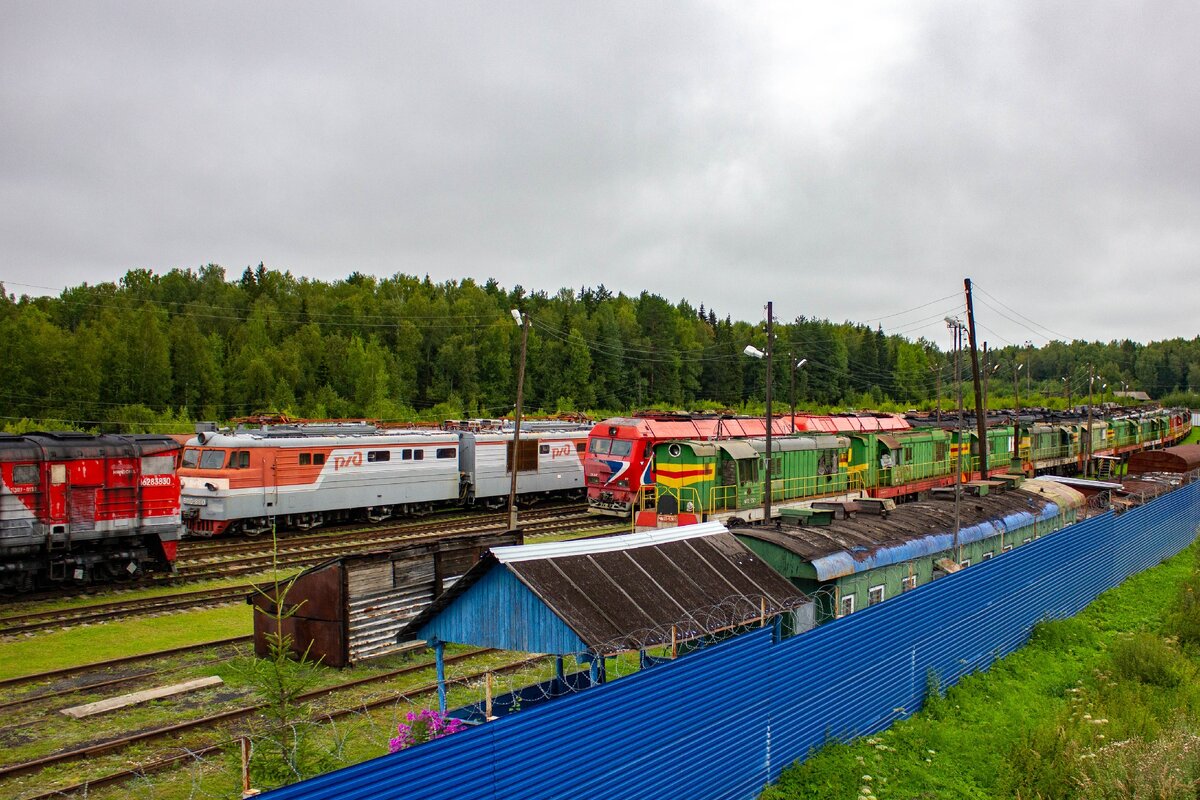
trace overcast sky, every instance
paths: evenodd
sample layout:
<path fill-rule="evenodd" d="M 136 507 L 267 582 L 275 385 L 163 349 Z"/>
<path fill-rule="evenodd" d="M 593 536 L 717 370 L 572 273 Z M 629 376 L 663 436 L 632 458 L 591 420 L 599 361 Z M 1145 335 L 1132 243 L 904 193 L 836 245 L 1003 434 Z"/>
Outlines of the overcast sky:
<path fill-rule="evenodd" d="M 469 277 L 545 290 L 601 284 L 630 294 L 648 290 L 748 320 L 760 319 L 767 299 L 784 320 L 800 315 L 883 323 L 884 330 L 947 341 L 942 317 L 960 304 L 964 276 L 978 284 L 977 318 L 992 346 L 1053 338 L 1150 339 L 1196 336 L 1200 235 L 1200 3 L 1051 2 L 705 3 L 328 3 L 0 2 L 0 280 L 14 293 L 117 279 L 127 270 L 223 265 L 231 277 L 256 264 L 332 281 L 352 272 L 429 274 L 434 280 Z"/>

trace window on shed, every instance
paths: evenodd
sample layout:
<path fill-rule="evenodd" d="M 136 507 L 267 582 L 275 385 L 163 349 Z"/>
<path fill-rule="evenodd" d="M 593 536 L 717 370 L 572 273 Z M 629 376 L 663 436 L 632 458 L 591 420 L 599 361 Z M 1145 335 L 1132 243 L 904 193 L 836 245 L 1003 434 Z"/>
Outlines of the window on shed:
<path fill-rule="evenodd" d="M 983 553 L 981 559 L 983 561 L 989 560 L 994 557 L 994 553 L 990 551 Z"/>
<path fill-rule="evenodd" d="M 1013 545 L 1009 544 L 1008 545 L 1004 545 L 1002 549 L 1002 553 L 1011 551 Z"/>
<path fill-rule="evenodd" d="M 298 458 L 299 466 L 307 466 L 311 465 L 312 459 L 312 455 L 309 453 L 300 453 Z"/>
<path fill-rule="evenodd" d="M 385 450 L 367 451 L 367 461 L 370 463 L 390 462 L 390 451 Z"/>
<path fill-rule="evenodd" d="M 436 451 L 436 459 L 450 459 L 455 457 L 456 453 L 455 448 L 451 447 L 449 448 L 438 448 Z"/>
<path fill-rule="evenodd" d="M 517 460 L 517 472 L 538 471 L 538 442 L 530 440 L 520 440 L 519 445 L 519 456 Z M 513 444 L 510 439 L 506 445 L 506 471 L 511 473 L 513 468 Z"/>
<path fill-rule="evenodd" d="M 27 485 L 39 483 L 38 467 L 34 464 L 20 464 L 13 467 L 13 483 Z"/>
<path fill-rule="evenodd" d="M 854 594 L 846 594 L 841 597 L 839 604 L 839 611 L 838 616 L 840 617 L 850 615 L 854 610 L 854 602 L 855 598 Z"/>
<path fill-rule="evenodd" d="M 869 588 L 868 595 L 868 606 L 874 605 L 883 602 L 885 595 L 885 587 L 882 585 L 878 585 Z"/>
<path fill-rule="evenodd" d="M 960 562 L 960 567 L 965 568 L 971 566 L 971 560 L 967 559 Z"/>
<path fill-rule="evenodd" d="M 142 457 L 141 462 L 141 471 L 142 475 L 168 475 L 174 473 L 174 457 L 170 455 L 159 455 Z"/>
<path fill-rule="evenodd" d="M 1027 544 L 1031 543 L 1032 539 L 1031 537 L 1026 537 L 1028 538 L 1024 538 L 1022 544 Z"/>
<path fill-rule="evenodd" d="M 910 576 L 907 576 L 902 579 L 902 592 L 906 592 L 916 588 L 917 582 L 917 577 L 914 575 Z"/>

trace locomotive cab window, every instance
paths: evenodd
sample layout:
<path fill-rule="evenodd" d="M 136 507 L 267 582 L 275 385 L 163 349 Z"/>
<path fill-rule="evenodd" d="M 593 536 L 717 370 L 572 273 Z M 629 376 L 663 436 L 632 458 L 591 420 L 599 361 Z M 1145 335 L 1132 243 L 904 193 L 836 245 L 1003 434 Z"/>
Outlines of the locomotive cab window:
<path fill-rule="evenodd" d="M 14 465 L 12 473 L 14 484 L 23 484 L 25 485 L 38 483 L 38 466 L 31 464 L 21 464 L 19 465 Z"/>
<path fill-rule="evenodd" d="M 594 438 L 590 440 L 589 449 L 591 453 L 600 454 L 609 454 L 613 440 L 604 438 Z"/>
<path fill-rule="evenodd" d="M 198 466 L 200 458 L 200 450 L 195 448 L 188 448 L 184 450 L 182 461 L 182 467 L 187 468 L 195 468 Z"/>
<path fill-rule="evenodd" d="M 199 469 L 210 470 L 214 470 L 221 469 L 225 463 L 225 451 L 221 450 L 205 450 L 201 452 L 199 464 Z"/>
<path fill-rule="evenodd" d="M 170 455 L 163 455 L 161 456 L 147 456 L 141 458 L 141 471 L 142 475 L 168 475 L 174 473 L 174 458 Z"/>
<path fill-rule="evenodd" d="M 249 451 L 235 451 L 230 454 L 229 468 L 234 469 L 244 469 L 249 467 Z"/>
<path fill-rule="evenodd" d="M 375 451 L 367 451 L 367 462 L 372 463 L 385 462 L 390 461 L 390 451 L 384 450 L 379 450 Z M 409 453 L 406 449 L 405 454 Z"/>
<path fill-rule="evenodd" d="M 616 439 L 612 441 L 610 453 L 615 456 L 628 456 L 632 450 L 632 441 Z"/>

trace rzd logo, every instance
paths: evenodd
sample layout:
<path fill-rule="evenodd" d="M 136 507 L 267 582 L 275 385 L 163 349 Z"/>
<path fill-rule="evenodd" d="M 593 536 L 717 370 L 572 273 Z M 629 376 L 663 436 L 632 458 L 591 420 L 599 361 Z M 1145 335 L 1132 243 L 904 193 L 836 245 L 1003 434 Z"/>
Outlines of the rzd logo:
<path fill-rule="evenodd" d="M 552 460 L 561 457 L 567 456 L 571 453 L 573 448 L 570 444 L 566 444 L 559 446 L 552 446 L 550 449 L 550 455 Z"/>
<path fill-rule="evenodd" d="M 351 455 L 345 456 L 334 456 L 333 460 L 335 472 L 347 467 L 360 467 L 363 462 L 363 457 L 361 451 Z"/>

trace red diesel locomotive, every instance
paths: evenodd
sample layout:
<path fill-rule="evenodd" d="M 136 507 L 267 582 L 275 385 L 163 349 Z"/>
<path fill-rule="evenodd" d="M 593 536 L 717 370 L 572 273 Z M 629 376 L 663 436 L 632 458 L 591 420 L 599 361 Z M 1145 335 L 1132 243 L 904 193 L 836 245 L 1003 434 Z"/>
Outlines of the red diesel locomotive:
<path fill-rule="evenodd" d="M 766 435 L 765 417 L 755 417 L 657 412 L 640 412 L 629 418 L 612 418 L 596 424 L 589 435 L 588 448 L 583 465 L 590 513 L 629 517 L 634 507 L 643 501 L 641 494 L 643 487 L 653 488 L 655 484 L 653 461 L 654 445 L 662 441 L 758 438 Z M 846 413 L 826 415 L 797 414 L 772 416 L 772 436 L 784 436 L 801 432 L 838 433 L 908 430 L 910 426 L 904 418 L 896 415 L 872 413 Z M 644 502 L 652 505 L 653 497 L 645 497 Z"/>
<path fill-rule="evenodd" d="M 96 435 L 77 433 L 33 433 L 25 435 L 0 434 L 0 592 L 18 592 L 64 584 L 81 584 L 125 580 L 146 572 L 171 570 L 182 531 L 179 482 L 175 470 L 180 445 L 170 437 L 154 435 Z"/>

